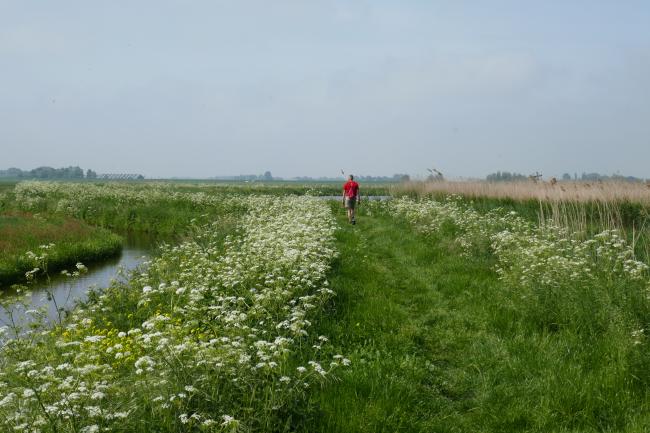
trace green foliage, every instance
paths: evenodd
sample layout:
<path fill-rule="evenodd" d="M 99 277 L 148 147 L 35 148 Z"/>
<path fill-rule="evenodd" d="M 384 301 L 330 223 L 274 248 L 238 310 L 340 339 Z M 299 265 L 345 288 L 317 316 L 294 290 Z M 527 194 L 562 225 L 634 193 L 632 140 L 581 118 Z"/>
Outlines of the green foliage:
<path fill-rule="evenodd" d="M 62 324 L 51 329 L 37 329 L 7 342 L 0 349 L 0 424 L 3 431 L 39 431 L 44 433 L 139 432 L 217 432 L 288 431 L 311 389 L 328 382 L 333 371 L 350 363 L 346 358 L 327 350 L 327 337 L 311 334 L 311 323 L 320 317 L 323 306 L 333 294 L 325 277 L 336 251 L 332 247 L 334 222 L 325 202 L 308 198 L 239 197 L 240 203 L 248 212 L 241 217 L 237 228 L 224 238 L 220 221 L 195 222 L 185 242 L 168 246 L 146 267 L 133 272 L 127 282 L 114 282 L 109 288 L 95 293 Z M 2 332 L 19 335 L 13 328 L 2 327 Z"/>
<path fill-rule="evenodd" d="M 64 217 L 69 215 L 108 227 L 178 235 L 184 242 L 166 247 L 150 268 L 101 293 L 95 293 L 69 323 L 39 339 L 18 343 L 0 359 L 4 384 L 0 392 L 0 410 L 21 410 L 32 423 L 41 411 L 30 393 L 43 384 L 28 382 L 33 376 L 59 385 L 73 375 L 85 389 L 64 389 L 64 393 L 84 392 L 91 408 L 98 407 L 111 417 L 85 415 L 89 409 L 70 403 L 82 416 L 49 421 L 42 431 L 81 431 L 84 426 L 100 424 L 116 431 L 209 431 L 386 432 L 644 432 L 650 419 L 649 279 L 647 266 L 639 260 L 628 233 L 602 228 L 612 215 L 589 202 L 572 211 L 587 221 L 578 233 L 539 216 L 569 211 L 534 200 L 484 199 L 394 200 L 390 203 L 361 203 L 357 226 L 347 225 L 338 201 L 332 205 L 342 227 L 332 244 L 332 218 L 319 201 L 297 198 L 256 197 L 257 193 L 303 195 L 309 188 L 292 184 L 205 184 L 181 182 L 168 184 L 28 183 L 16 187 L 14 206 Z M 321 388 L 321 360 L 344 364 L 343 353 L 353 361 L 350 367 L 339 371 L 335 384 Z M 627 226 L 645 223 L 646 211 L 642 205 L 621 204 L 619 217 Z M 62 401 L 59 389 L 45 388 L 43 396 L 52 401 Z M 316 193 L 337 192 L 340 184 L 325 185 Z M 330 294 L 327 281 L 337 294 L 322 314 Z M 93 401 L 95 391 L 105 395 Z"/>
<path fill-rule="evenodd" d="M 6 170 L 0 170 L 0 178 L 29 179 L 84 179 L 84 172 L 79 166 L 72 166 L 64 168 L 55 168 L 46 166 L 42 166 L 31 170 L 23 170 L 16 168 L 10 168 Z"/>
<path fill-rule="evenodd" d="M 524 181 L 528 180 L 528 176 L 518 173 L 513 172 L 513 173 L 506 171 L 498 171 L 498 172 L 490 174 L 485 179 L 490 182 L 499 182 L 503 181 L 507 182 L 514 181 Z"/>
<path fill-rule="evenodd" d="M 432 413 L 430 417 L 413 412 L 417 422 L 402 415 L 402 405 L 387 413 L 384 425 L 368 414 L 377 431 L 642 431 L 650 405 L 646 391 L 650 358 L 646 333 L 650 319 L 647 266 L 633 259 L 631 247 L 614 232 L 604 232 L 592 239 L 572 240 L 562 228 L 538 227 L 510 212 L 477 213 L 463 201 L 440 202 L 403 200 L 372 210 L 379 215 L 386 209 L 399 218 L 396 224 L 383 214 L 368 226 L 385 225 L 383 232 L 372 235 L 373 228 L 364 230 L 364 220 L 357 226 L 366 238 L 362 250 L 368 251 L 370 265 L 383 262 L 392 275 L 423 275 L 408 279 L 407 288 L 389 278 L 387 287 L 398 287 L 404 299 L 388 297 L 381 320 L 403 305 L 411 305 L 413 315 L 403 314 L 394 324 L 393 336 L 412 321 L 430 344 L 418 363 L 422 372 L 427 366 L 436 374 L 412 381 L 410 388 L 422 390 L 416 396 Z M 327 431 L 373 431 L 358 421 L 348 421 L 329 412 L 336 427 Z M 392 236 L 393 249 L 381 248 L 385 238 L 391 238 L 390 225 L 400 226 L 400 220 L 411 224 L 421 235 L 417 237 L 400 228 L 399 241 Z M 382 395 L 396 395 L 393 386 L 379 380 L 383 373 L 364 385 Z M 418 355 L 405 338 L 386 359 Z M 391 278 L 374 267 L 364 277 Z M 352 412 L 364 411 L 373 404 L 357 402 Z M 415 265 L 412 256 L 429 255 Z M 360 315 L 371 314 L 362 306 L 357 307 Z M 353 406 L 351 393 L 341 397 Z M 415 313 L 421 304 L 426 304 L 425 312 Z M 409 273 L 400 273 L 403 266 L 410 266 Z M 415 322 L 430 313 L 427 322 Z M 488 236 L 487 251 L 481 247 Z M 398 247 L 408 240 L 408 247 Z"/>
<path fill-rule="evenodd" d="M 245 211 L 236 195 L 210 194 L 204 191 L 197 192 L 177 187 L 171 184 L 148 184 L 142 185 L 131 183 L 65 183 L 43 182 L 24 182 L 17 185 L 14 191 L 15 197 L 15 206 L 24 211 L 51 213 L 71 216 L 85 221 L 93 225 L 107 228 L 119 232 L 139 232 L 166 239 L 181 240 L 194 218 L 211 216 L 215 217 L 227 213 L 235 217 Z"/>
<path fill-rule="evenodd" d="M 564 226 L 573 232 L 579 233 L 583 236 L 592 236 L 604 230 L 617 229 L 633 247 L 637 258 L 644 260 L 650 260 L 650 209 L 648 205 L 637 201 L 621 200 L 611 203 L 596 201 L 573 202 L 567 201 L 560 202 L 548 201 L 541 201 L 537 199 L 525 199 L 482 197 L 473 197 L 465 199 L 473 208 L 482 213 L 486 213 L 498 209 L 505 211 L 514 211 L 521 217 L 532 223 L 538 224 L 541 222 Z M 423 197 L 443 201 L 450 195 L 443 192 L 432 192 Z M 398 195 L 404 197 L 418 198 L 419 194 L 415 191 L 404 193 Z"/>
<path fill-rule="evenodd" d="M 422 208 L 414 202 L 396 217 L 385 210 L 395 204 L 372 203 L 362 208 L 357 226 L 348 226 L 337 237 L 342 259 L 335 265 L 332 286 L 338 292 L 331 314 L 320 331 L 329 335 L 335 349 L 350 354 L 353 362 L 337 387 L 327 388 L 312 398 L 313 416 L 305 421 L 302 432 L 593 432 L 600 431 L 645 432 L 650 404 L 647 394 L 650 356 L 646 332 L 650 315 L 645 287 L 619 275 L 612 279 L 605 262 L 618 260 L 619 252 L 630 253 L 611 233 L 600 239 L 598 245 L 587 244 L 585 252 L 606 249 L 614 254 L 600 256 L 600 268 L 588 283 L 562 286 L 557 293 L 551 291 L 553 286 L 519 285 L 517 269 L 508 270 L 513 279 L 501 279 L 496 267 L 506 263 L 525 269 L 523 251 L 513 245 L 503 245 L 512 260 L 488 250 L 473 248 L 486 242 L 466 239 L 483 236 L 503 226 L 535 229 L 535 225 L 507 212 L 491 210 L 474 215 L 464 202 L 451 202 L 440 213 L 446 221 L 434 222 L 430 213 L 438 208 Z M 555 248 L 549 243 L 542 251 L 562 253 L 586 260 L 590 257 L 575 249 Z M 473 222 L 500 215 L 506 219 L 486 225 L 486 231 Z M 541 270 L 556 271 L 556 280 L 572 276 L 549 264 Z M 538 296 L 531 295 L 526 286 L 538 290 Z M 583 272 L 582 264 L 574 269 Z"/>
<path fill-rule="evenodd" d="M 343 179 L 339 181 L 300 180 L 296 181 L 254 181 L 250 182 L 217 180 L 217 181 L 175 181 L 167 183 L 186 191 L 199 192 L 204 192 L 212 194 L 237 194 L 286 195 L 340 196 L 342 192 Z M 365 181 L 360 179 L 362 195 L 390 195 L 390 188 L 393 182 L 388 180 L 378 181 Z"/>
<path fill-rule="evenodd" d="M 275 182 L 269 184 L 253 183 L 191 183 L 185 182 L 145 183 L 91 182 L 87 183 L 47 182 L 24 182 L 16 185 L 14 206 L 25 211 L 63 214 L 84 220 L 90 224 L 121 232 L 135 231 L 166 239 L 181 239 L 193 219 L 202 216 L 214 216 L 226 213 L 235 218 L 244 211 L 238 198 L 244 195 L 341 195 L 341 184 L 314 184 Z M 388 192 L 385 185 L 363 185 L 364 194 L 380 194 Z"/>
<path fill-rule="evenodd" d="M 122 241 L 121 237 L 107 230 L 90 226 L 73 218 L 53 215 L 35 215 L 27 213 L 5 213 L 0 215 L 0 286 L 24 280 L 26 272 L 39 265 L 30 256 L 30 251 L 37 255 L 48 254 L 49 271 L 55 271 L 80 261 L 90 263 L 117 254 L 121 249 Z"/>

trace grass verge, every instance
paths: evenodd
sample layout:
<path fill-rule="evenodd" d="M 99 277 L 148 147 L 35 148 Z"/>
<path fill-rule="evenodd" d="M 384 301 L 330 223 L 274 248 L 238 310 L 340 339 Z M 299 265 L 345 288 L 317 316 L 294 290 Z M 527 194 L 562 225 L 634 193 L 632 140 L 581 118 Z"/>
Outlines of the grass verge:
<path fill-rule="evenodd" d="M 335 225 L 326 203 L 306 198 L 250 197 L 249 210 L 235 230 L 224 238 L 219 220 L 196 226 L 191 239 L 177 246 L 162 246 L 160 253 L 145 267 L 132 271 L 126 281 L 114 280 L 106 290 L 92 292 L 61 324 L 23 333 L 12 324 L 0 328 L 0 333 L 21 337 L 0 342 L 0 431 L 38 431 L 43 433 L 148 432 L 270 432 L 291 431 L 287 420 L 300 408 L 308 392 L 326 381 L 332 372 L 350 362 L 342 356 L 322 355 L 315 346 L 324 344 L 326 337 L 306 338 L 312 322 L 319 318 L 332 293 L 325 278 L 336 251 L 332 248 Z M 310 360 L 296 367 L 294 360 L 300 354 Z"/>
<path fill-rule="evenodd" d="M 122 241 L 121 237 L 106 230 L 93 227 L 81 221 L 68 217 L 51 215 L 45 216 L 22 212 L 7 212 L 0 215 L 0 286 L 6 285 L 23 280 L 26 272 L 39 265 L 36 260 L 29 258 L 26 253 L 31 251 L 38 255 L 47 254 L 48 271 L 55 271 L 80 261 L 88 263 L 117 254 L 121 250 Z"/>
<path fill-rule="evenodd" d="M 347 226 L 337 234 L 337 246 L 342 256 L 333 270 L 332 286 L 338 294 L 328 319 L 320 323 L 319 331 L 331 338 L 334 350 L 347 354 L 353 362 L 351 369 L 341 374 L 341 383 L 315 393 L 311 400 L 314 416 L 302 427 L 305 432 L 493 432 L 517 431 L 538 432 L 644 431 L 648 421 L 647 362 L 646 349 L 630 350 L 630 335 L 615 325 L 604 335 L 589 335 L 571 327 L 553 332 L 539 328 L 521 305 L 522 301 L 497 279 L 492 256 L 463 257 L 454 241 L 452 230 L 442 231 L 432 238 L 417 234 L 404 222 L 386 215 L 361 216 L 357 227 Z"/>
<path fill-rule="evenodd" d="M 514 211 L 531 222 L 560 226 L 583 236 L 593 235 L 606 230 L 619 230 L 634 248 L 637 258 L 646 261 L 650 260 L 650 188 L 644 184 L 614 183 L 606 183 L 594 188 L 601 193 L 574 197 L 557 194 L 565 187 L 523 182 L 501 183 L 477 182 L 459 182 L 419 183 L 413 183 L 393 186 L 392 193 L 396 196 L 407 196 L 413 198 L 431 198 L 442 202 L 453 193 L 472 203 L 472 207 L 483 213 L 499 208 Z M 617 186 L 634 192 L 634 194 L 617 194 Z M 576 183 L 573 187 L 590 189 L 589 184 Z"/>

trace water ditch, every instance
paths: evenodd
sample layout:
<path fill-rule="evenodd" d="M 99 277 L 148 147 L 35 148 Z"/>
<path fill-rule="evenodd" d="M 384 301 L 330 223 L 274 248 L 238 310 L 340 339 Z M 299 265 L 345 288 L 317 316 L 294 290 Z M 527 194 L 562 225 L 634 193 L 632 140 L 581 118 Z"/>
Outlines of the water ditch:
<path fill-rule="evenodd" d="M 157 242 L 152 236 L 130 234 L 125 237 L 125 242 L 120 254 L 102 261 L 86 264 L 88 271 L 74 278 L 55 273 L 48 279 L 42 278 L 29 283 L 28 287 L 31 294 L 26 303 L 16 303 L 6 302 L 16 298 L 17 291 L 9 287 L 0 287 L 0 303 L 10 304 L 0 308 L 0 326 L 15 326 L 22 328 L 35 320 L 33 312 L 41 309 L 45 309 L 45 321 L 49 323 L 56 323 L 59 319 L 61 310 L 68 311 L 72 309 L 77 302 L 86 300 L 88 290 L 105 288 L 115 279 L 126 278 L 129 271 L 134 269 L 150 258 L 156 248 Z M 362 201 L 382 201 L 391 199 L 391 196 L 362 196 Z M 320 200 L 340 200 L 341 196 L 317 196 Z M 69 271 L 77 270 L 72 266 Z"/>
<path fill-rule="evenodd" d="M 58 273 L 51 275 L 49 279 L 43 278 L 37 279 L 27 285 L 31 294 L 24 304 L 7 302 L 15 298 L 17 294 L 15 289 L 8 287 L 4 288 L 0 287 L 0 299 L 7 305 L 0 309 L 0 326 L 17 326 L 22 328 L 35 320 L 33 312 L 41 309 L 45 309 L 45 320 L 50 323 L 56 323 L 59 319 L 60 309 L 71 310 L 77 302 L 86 300 L 89 290 L 106 287 L 115 279 L 125 279 L 128 275 L 128 271 L 132 270 L 150 258 L 156 248 L 157 242 L 152 238 L 141 235 L 127 235 L 122 250 L 120 254 L 102 261 L 85 264 L 88 270 L 77 277 L 69 277 Z M 69 267 L 70 272 L 77 269 L 73 266 Z"/>

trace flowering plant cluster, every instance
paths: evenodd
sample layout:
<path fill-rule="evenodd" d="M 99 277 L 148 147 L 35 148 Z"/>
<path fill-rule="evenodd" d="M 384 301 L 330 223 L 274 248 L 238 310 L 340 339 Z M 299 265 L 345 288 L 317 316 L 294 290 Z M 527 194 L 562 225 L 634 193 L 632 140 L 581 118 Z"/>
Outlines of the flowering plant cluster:
<path fill-rule="evenodd" d="M 15 199 L 20 209 L 28 211 L 53 211 L 80 218 L 89 219 L 99 206 L 126 207 L 147 205 L 170 204 L 182 205 L 190 209 L 202 209 L 215 207 L 233 212 L 241 206 L 241 196 L 236 195 L 212 194 L 202 191 L 197 192 L 189 191 L 170 183 L 149 183 L 145 184 L 115 183 L 68 183 L 37 181 L 25 181 L 17 184 L 14 189 Z"/>
<path fill-rule="evenodd" d="M 523 309 L 525 314 L 546 328 L 555 329 L 565 326 L 580 326 L 581 332 L 598 333 L 615 321 L 641 329 L 648 316 L 648 295 L 650 288 L 648 265 L 636 259 L 632 247 L 618 231 L 608 230 L 589 236 L 579 235 L 564 228 L 548 224 L 540 226 L 527 221 L 515 212 L 498 209 L 483 214 L 472 207 L 472 204 L 456 197 L 441 201 L 430 199 L 415 200 L 408 198 L 396 199 L 385 205 L 392 214 L 404 218 L 425 233 L 438 233 L 447 225 L 452 226 L 456 240 L 466 255 L 482 253 L 482 246 L 496 258 L 495 269 L 500 278 L 519 300 L 515 303 Z M 643 333 L 635 329 L 632 334 L 634 342 L 638 342 Z"/>
<path fill-rule="evenodd" d="M 420 231 L 427 234 L 434 234 L 446 229 L 453 232 L 454 237 L 461 248 L 462 253 L 467 256 L 490 250 L 493 235 L 507 229 L 519 232 L 529 230 L 532 226 L 515 213 L 496 209 L 484 214 L 474 209 L 459 196 L 449 196 L 443 201 L 424 199 L 419 201 L 404 197 L 387 202 L 390 212 L 407 220 Z"/>
<path fill-rule="evenodd" d="M 176 246 L 166 246 L 160 255 L 132 274 L 128 282 L 114 283 L 102 292 L 93 292 L 87 302 L 74 310 L 69 320 L 53 328 L 41 329 L 4 343 L 0 355 L 0 423 L 2 431 L 46 432 L 265 431 L 280 429 L 314 383 L 327 380 L 333 370 L 350 362 L 342 356 L 328 352 L 326 336 L 310 335 L 310 326 L 332 293 L 325 276 L 336 253 L 333 247 L 334 220 L 327 204 L 309 197 L 250 197 L 240 199 L 249 210 L 242 218 L 235 233 L 222 237 L 218 223 L 199 224 L 188 240 Z M 307 356 L 313 359 L 300 366 L 299 362 Z"/>

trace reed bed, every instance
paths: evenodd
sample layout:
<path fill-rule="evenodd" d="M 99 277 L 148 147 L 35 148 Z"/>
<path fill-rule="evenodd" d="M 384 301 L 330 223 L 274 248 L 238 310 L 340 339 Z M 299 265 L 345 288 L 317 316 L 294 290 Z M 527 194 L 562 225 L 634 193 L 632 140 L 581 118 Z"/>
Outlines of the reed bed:
<path fill-rule="evenodd" d="M 459 196 L 473 201 L 475 207 L 487 211 L 498 207 L 513 210 L 542 226 L 562 227 L 576 239 L 582 239 L 604 231 L 618 231 L 632 245 L 637 257 L 645 261 L 650 261 L 650 183 L 614 181 L 594 182 L 582 182 L 572 181 L 552 182 L 516 181 L 511 182 L 455 181 L 420 182 L 414 181 L 392 186 L 391 193 L 396 196 L 427 197 L 440 199 L 451 196 Z"/>
<path fill-rule="evenodd" d="M 514 182 L 458 181 L 423 182 L 412 181 L 392 186 L 391 193 L 399 195 L 432 195 L 445 194 L 460 195 L 466 197 L 482 197 L 502 199 L 527 200 L 536 200 L 548 202 L 577 202 L 588 203 L 592 202 L 607 203 L 626 201 L 650 205 L 650 183 L 613 181 L 593 182 L 564 181 L 555 183 L 526 181 Z"/>

